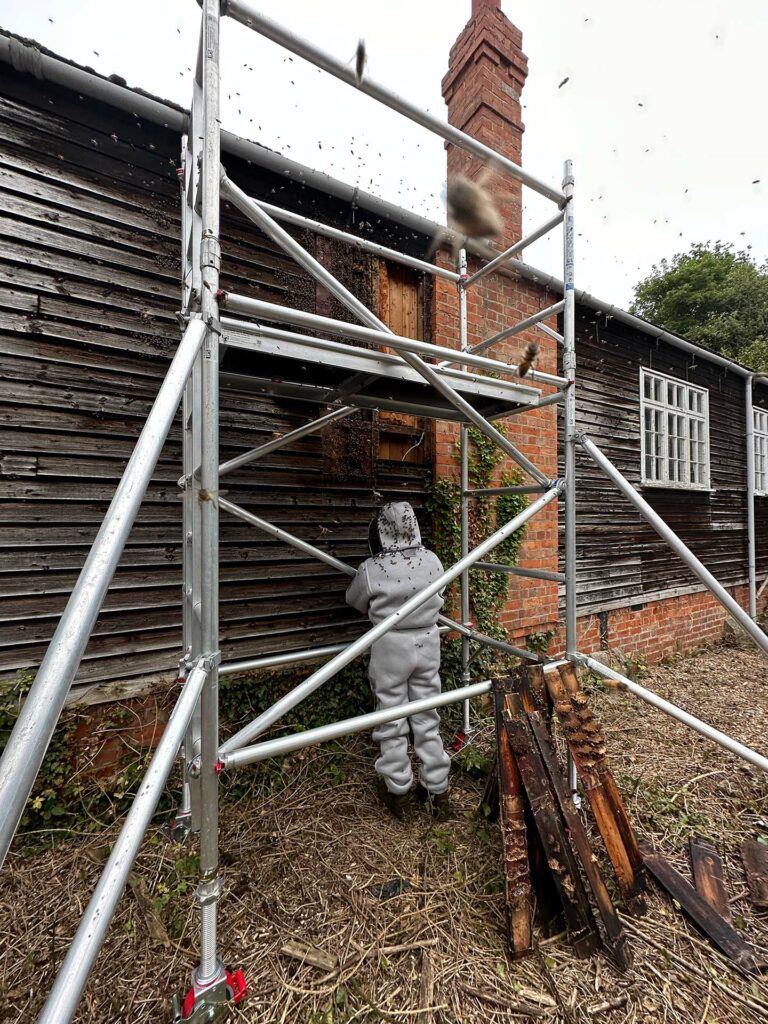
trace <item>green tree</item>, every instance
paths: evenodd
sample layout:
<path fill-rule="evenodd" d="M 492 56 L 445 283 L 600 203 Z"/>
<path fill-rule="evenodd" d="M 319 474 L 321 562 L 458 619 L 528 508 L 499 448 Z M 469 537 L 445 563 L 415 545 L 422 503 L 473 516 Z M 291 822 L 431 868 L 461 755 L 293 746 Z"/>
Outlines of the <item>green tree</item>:
<path fill-rule="evenodd" d="M 768 262 L 759 268 L 747 251 L 734 251 L 732 244 L 718 243 L 697 243 L 686 253 L 680 253 L 654 267 L 648 277 L 636 285 L 631 311 L 691 341 L 735 359 L 756 370 L 768 370 Z"/>

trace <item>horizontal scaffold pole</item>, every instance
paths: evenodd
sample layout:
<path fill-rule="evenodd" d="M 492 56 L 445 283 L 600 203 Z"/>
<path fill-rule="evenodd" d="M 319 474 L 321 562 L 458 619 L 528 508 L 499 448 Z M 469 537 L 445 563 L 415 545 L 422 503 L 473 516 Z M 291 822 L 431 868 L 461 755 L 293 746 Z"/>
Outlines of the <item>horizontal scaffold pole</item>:
<path fill-rule="evenodd" d="M 541 658 L 535 653 L 481 633 L 471 626 L 460 624 L 441 615 L 441 621 L 448 623 L 449 628 L 470 640 L 478 643 L 482 646 L 487 646 L 522 659 L 536 663 L 541 663 Z"/>
<path fill-rule="evenodd" d="M 704 584 L 732 617 L 763 651 L 768 655 L 768 636 L 750 617 L 703 564 L 594 443 L 586 435 L 580 434 L 576 439 L 602 470 L 661 537 Z"/>
<path fill-rule="evenodd" d="M 523 494 L 540 493 L 548 488 L 541 485 L 514 485 L 503 487 L 505 486 L 482 488 L 471 488 L 464 492 L 467 497 L 494 496 L 512 494 Z"/>
<path fill-rule="evenodd" d="M 358 83 L 353 66 L 339 60 L 270 19 L 244 0 L 228 0 L 225 13 L 237 21 L 380 102 L 456 146 L 486 161 L 491 160 L 495 166 L 503 170 L 533 190 L 560 205 L 564 203 L 565 196 L 562 190 L 541 181 L 507 158 L 446 122 L 437 118 L 374 82 L 366 75 Z"/>
<path fill-rule="evenodd" d="M 555 582 L 565 582 L 565 574 L 548 570 L 532 569 L 522 567 L 506 565 L 502 563 L 490 563 L 482 562 L 477 564 L 476 569 L 494 572 L 505 573 L 512 575 Z"/>
<path fill-rule="evenodd" d="M 346 649 L 348 642 L 326 646 L 257 657 L 240 661 L 223 663 L 219 667 L 219 676 L 240 674 L 279 667 L 284 667 L 307 661 L 320 660 L 330 657 Z M 440 626 L 438 630 L 441 634 L 455 630 L 455 624 Z"/>
<path fill-rule="evenodd" d="M 397 707 L 379 710 L 349 719 L 321 726 L 313 729 L 266 741 L 255 745 L 239 748 L 221 755 L 225 768 L 233 768 L 289 753 L 302 748 L 337 739 L 341 737 L 369 730 L 386 723 L 481 695 L 488 692 L 493 684 L 489 681 L 483 681 L 453 690 L 444 691 L 434 696 L 406 703 Z"/>
<path fill-rule="evenodd" d="M 20 819 L 114 573 L 177 410 L 189 374 L 207 330 L 201 320 L 195 319 L 188 324 L 109 507 L 19 715 L 0 762 L 0 866 L 4 859 Z"/>
<path fill-rule="evenodd" d="M 562 482 L 558 481 L 552 488 L 475 548 L 437 578 L 425 589 L 408 600 L 397 610 L 369 630 L 288 694 L 277 701 L 274 705 L 228 740 L 220 749 L 226 753 L 245 745 L 263 732 L 357 657 L 369 650 L 375 641 L 393 629 L 432 596 L 436 594 L 522 526 L 558 496 L 562 488 Z"/>
<path fill-rule="evenodd" d="M 478 369 L 518 376 L 518 366 L 468 352 L 456 352 L 449 348 L 393 334 L 384 328 L 378 329 L 361 326 L 234 293 L 227 293 L 222 297 L 221 304 L 223 309 L 243 315 L 266 319 L 302 328 L 310 329 L 376 345 L 385 345 L 398 352 L 434 358 L 449 357 L 440 367 L 459 362 Z M 560 376 L 546 373 L 536 373 L 536 381 L 560 387 L 566 385 L 566 379 Z M 226 326 L 238 326 L 228 320 Z M 249 324 L 243 324 L 243 329 L 247 329 Z"/>
<path fill-rule="evenodd" d="M 768 773 L 768 759 L 668 701 L 651 691 L 589 656 L 578 654 L 577 659 L 581 664 L 615 684 L 621 689 L 638 697 L 647 703 L 680 722 L 764 771 Z"/>
<path fill-rule="evenodd" d="M 563 221 L 563 212 L 559 212 L 555 216 L 525 237 L 494 258 L 469 277 L 464 283 L 464 287 L 468 288 L 503 264 L 510 258 L 532 244 Z"/>
<path fill-rule="evenodd" d="M 222 173 L 221 187 L 222 193 L 228 199 L 316 280 L 341 302 L 368 327 L 384 332 L 390 340 L 395 337 L 391 330 L 309 253 L 286 231 Z M 426 380 L 469 421 L 494 442 L 532 477 L 540 483 L 548 482 L 545 475 L 501 433 L 484 418 L 474 407 L 455 391 L 445 379 L 431 366 L 416 355 L 401 346 L 402 358 Z"/>
<path fill-rule="evenodd" d="M 268 655 L 237 661 L 222 663 L 219 668 L 219 676 L 232 675 L 294 665 L 305 661 L 320 660 L 334 655 L 344 650 L 349 644 L 341 643 L 337 644 L 282 653 L 274 655 Z"/>
<path fill-rule="evenodd" d="M 202 658 L 187 677 L 115 844 L 68 950 L 53 987 L 38 1020 L 38 1024 L 70 1024 L 90 972 L 102 946 L 117 905 L 146 832 L 163 791 L 209 671 L 210 662 Z"/>

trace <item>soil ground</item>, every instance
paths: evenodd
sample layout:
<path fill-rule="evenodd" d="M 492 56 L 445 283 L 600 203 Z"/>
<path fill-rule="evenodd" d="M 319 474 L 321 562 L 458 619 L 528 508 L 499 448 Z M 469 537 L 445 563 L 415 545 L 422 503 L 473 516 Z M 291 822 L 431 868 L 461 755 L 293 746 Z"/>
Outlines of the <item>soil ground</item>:
<path fill-rule="evenodd" d="M 231 782 L 222 818 L 221 845 L 225 894 L 221 908 L 220 939 L 228 964 L 244 967 L 250 993 L 232 1019 L 257 1024 L 344 1024 L 383 1021 L 448 1024 L 526 1020 L 512 1005 L 532 1004 L 543 1022 L 719 1024 L 768 1022 L 768 979 L 743 977 L 656 887 L 650 886 L 647 915 L 627 922 L 635 964 L 621 976 L 603 955 L 577 961 L 563 935 L 542 941 L 538 955 L 513 964 L 504 948 L 498 827 L 475 816 L 483 786 L 481 773 L 457 769 L 453 778 L 453 819 L 439 825 L 414 807 L 404 825 L 385 815 L 375 797 L 371 740 L 362 737 L 335 747 L 307 750 L 263 771 L 248 782 L 260 792 L 235 791 Z M 637 832 L 688 876 L 687 841 L 693 834 L 713 839 L 723 857 L 734 922 L 762 959 L 768 960 L 768 912 L 752 908 L 739 852 L 742 840 L 768 836 L 768 779 L 757 770 L 630 696 L 589 684 L 594 709 L 605 726 L 611 762 Z M 193 847 L 168 842 L 159 827 L 150 831 L 75 1020 L 140 1024 L 170 1020 L 169 994 L 184 987 L 195 961 L 196 919 L 192 903 L 196 862 Z M 6 864 L 0 896 L 0 1021 L 32 1022 L 68 945 L 116 828 L 99 835 L 74 836 L 48 850 L 16 850 Z M 738 646 L 723 646 L 647 672 L 643 684 L 768 755 L 768 694 L 763 657 Z M 337 958 L 333 971 L 304 964 L 279 952 L 289 939 L 310 944 Z M 481 717 L 478 751 L 489 750 L 491 727 Z M 433 993 L 425 1006 L 423 979 L 431 968 Z M 396 894 L 384 899 L 379 887 L 388 884 Z"/>

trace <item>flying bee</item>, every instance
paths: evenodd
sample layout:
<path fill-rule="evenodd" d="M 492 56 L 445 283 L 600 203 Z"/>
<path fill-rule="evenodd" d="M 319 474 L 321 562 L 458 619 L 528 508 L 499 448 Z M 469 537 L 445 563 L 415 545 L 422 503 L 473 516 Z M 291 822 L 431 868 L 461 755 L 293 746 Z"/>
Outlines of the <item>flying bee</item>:
<path fill-rule="evenodd" d="M 460 174 L 452 177 L 447 181 L 446 198 L 448 229 L 437 232 L 427 258 L 431 258 L 444 241 L 448 240 L 452 243 L 454 259 L 458 256 L 458 250 L 469 240 L 484 242 L 501 234 L 504 226 L 503 219 L 485 185 L 493 172 L 487 165 L 475 181 Z M 492 257 L 497 254 L 488 246 L 488 254 Z"/>
<path fill-rule="evenodd" d="M 534 342 L 529 342 L 526 347 L 521 353 L 518 365 L 518 373 L 520 377 L 525 376 L 535 366 L 539 352 L 539 345 Z"/>
<path fill-rule="evenodd" d="M 364 40 L 360 39 L 358 42 L 355 55 L 355 75 L 356 83 L 359 87 L 363 81 L 367 60 L 366 46 Z"/>

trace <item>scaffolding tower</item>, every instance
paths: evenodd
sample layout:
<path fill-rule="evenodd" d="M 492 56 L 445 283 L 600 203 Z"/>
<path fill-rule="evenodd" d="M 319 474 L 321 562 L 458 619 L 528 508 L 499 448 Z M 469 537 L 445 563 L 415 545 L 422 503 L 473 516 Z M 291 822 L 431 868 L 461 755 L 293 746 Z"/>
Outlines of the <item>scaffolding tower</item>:
<path fill-rule="evenodd" d="M 8 850 L 114 572 L 180 402 L 183 410 L 183 637 L 178 700 L 38 1020 L 44 1024 L 66 1024 L 71 1021 L 167 779 L 181 749 L 183 789 L 176 830 L 200 834 L 200 878 L 196 893 L 200 922 L 200 960 L 175 1020 L 220 1021 L 245 992 L 244 978 L 223 965 L 217 945 L 219 776 L 222 772 L 452 703 L 463 702 L 465 731 L 470 729 L 469 701 L 491 689 L 490 680 L 471 681 L 472 643 L 538 662 L 539 656 L 478 632 L 470 623 L 468 572 L 471 567 L 492 573 L 506 568 L 485 560 L 492 550 L 559 497 L 564 499 L 565 573 L 515 568 L 516 574 L 565 584 L 565 660 L 587 666 L 767 772 L 768 759 L 576 650 L 576 445 L 580 445 L 767 654 L 768 637 L 576 425 L 573 179 L 569 160 L 560 189 L 541 181 L 479 141 L 414 106 L 263 16 L 244 0 L 201 0 L 202 17 L 188 132 L 182 143 L 182 338 L 0 762 L 0 865 Z M 460 423 L 461 558 L 435 581 L 353 642 L 240 661 L 222 661 L 218 624 L 218 522 L 222 510 L 350 576 L 356 570 L 325 551 L 223 498 L 219 491 L 220 478 L 361 408 L 388 409 Z M 552 218 L 469 275 L 463 249 L 455 272 L 247 196 L 227 175 L 220 163 L 219 24 L 223 13 L 475 156 L 486 160 L 555 204 Z M 460 622 L 441 615 L 440 629 L 460 634 L 462 645 L 462 686 L 437 696 L 278 738 L 258 739 L 279 720 L 433 595 L 457 578 L 460 582 Z M 291 236 L 279 222 L 302 227 L 456 284 L 459 346 L 457 350 L 397 336 Z M 361 326 L 220 291 L 220 198 L 226 198 L 357 317 Z M 467 343 L 467 294 L 482 278 L 511 264 L 528 245 L 562 225 L 564 299 L 472 346 Z M 331 407 L 325 415 L 220 465 L 219 457 L 220 356 L 233 351 L 235 371 L 222 382 Z M 219 742 L 218 685 L 221 675 L 320 660 L 320 668 L 224 743 Z M 563 479 L 550 479 L 494 425 L 497 420 L 553 404 L 563 405 Z M 522 381 L 517 367 L 480 353 L 534 325 L 556 340 L 562 351 L 562 375 L 532 371 Z M 532 482 L 511 488 L 469 489 L 468 429 L 476 427 L 522 468 Z M 532 494 L 531 504 L 470 550 L 469 506 L 480 495 L 511 491 Z M 561 313 L 562 335 L 543 322 Z"/>

